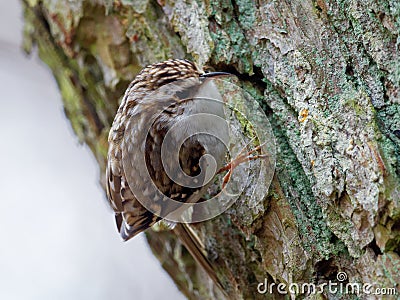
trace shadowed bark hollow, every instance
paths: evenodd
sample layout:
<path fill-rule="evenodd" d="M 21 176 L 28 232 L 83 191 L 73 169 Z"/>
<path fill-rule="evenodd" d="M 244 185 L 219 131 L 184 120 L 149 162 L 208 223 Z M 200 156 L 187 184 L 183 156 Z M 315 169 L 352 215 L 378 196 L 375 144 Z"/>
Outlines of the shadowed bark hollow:
<path fill-rule="evenodd" d="M 396 0 L 350 0 L 236 1 L 166 0 L 75 1 L 25 0 L 24 4 L 25 26 L 24 49 L 29 52 L 36 44 L 40 57 L 51 69 L 59 85 L 66 113 L 79 140 L 89 145 L 104 175 L 108 133 L 121 96 L 129 83 L 144 65 L 170 58 L 188 58 L 200 65 L 236 74 L 244 88 L 259 102 L 272 125 L 277 147 L 277 163 L 275 175 L 268 196 L 256 207 L 248 208 L 245 197 L 220 217 L 195 226 L 232 299 L 284 299 L 277 289 L 263 295 L 257 291 L 258 284 L 266 280 L 270 283 L 312 283 L 318 286 L 331 281 L 338 282 L 337 272 L 345 272 L 349 283 L 371 283 L 374 287 L 398 288 L 400 281 L 400 58 L 400 3 Z M 184 294 L 192 300 L 219 297 L 206 276 L 171 232 L 156 232 L 149 230 L 146 235 L 153 252 Z M 325 297 L 338 299 L 346 295 L 325 291 Z M 299 292 L 298 298 L 313 297 Z M 381 297 L 369 295 L 369 299 Z"/>

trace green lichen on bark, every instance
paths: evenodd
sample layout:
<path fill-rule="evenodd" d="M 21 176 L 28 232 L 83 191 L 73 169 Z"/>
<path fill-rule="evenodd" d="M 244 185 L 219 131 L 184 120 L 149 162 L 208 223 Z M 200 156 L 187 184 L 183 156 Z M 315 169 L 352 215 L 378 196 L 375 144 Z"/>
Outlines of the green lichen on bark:
<path fill-rule="evenodd" d="M 120 98 L 129 83 L 144 65 L 171 57 L 192 59 L 201 65 L 236 74 L 242 87 L 258 101 L 272 125 L 277 145 L 277 169 L 269 194 L 258 202 L 255 209 L 247 211 L 240 206 L 234 207 L 218 218 L 195 226 L 230 296 L 237 299 L 263 298 L 280 299 L 282 294 L 258 295 L 257 284 L 267 279 L 278 283 L 309 282 L 324 283 L 339 271 L 346 271 L 350 282 L 375 282 L 381 286 L 393 287 L 400 282 L 400 59 L 400 6 L 398 1 L 353 0 L 277 1 L 227 0 L 151 1 L 30 1 L 24 2 L 25 20 L 25 47 L 28 51 L 36 43 L 41 59 L 49 65 L 58 83 L 63 99 L 66 113 L 79 139 L 89 145 L 98 160 L 103 175 L 107 145 L 106 137 Z M 193 299 L 222 296 L 210 289 L 207 278 L 171 233 L 147 231 L 147 237 L 152 249 L 184 294 Z"/>

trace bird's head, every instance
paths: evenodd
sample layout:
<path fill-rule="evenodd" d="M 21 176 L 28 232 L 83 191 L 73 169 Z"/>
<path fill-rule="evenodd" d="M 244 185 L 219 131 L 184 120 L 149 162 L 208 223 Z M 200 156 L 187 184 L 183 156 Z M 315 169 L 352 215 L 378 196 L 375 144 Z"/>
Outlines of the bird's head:
<path fill-rule="evenodd" d="M 228 73 L 222 72 L 212 72 L 206 73 L 202 70 L 194 63 L 185 59 L 172 59 L 150 65 L 141 70 L 129 87 L 137 91 L 153 92 L 163 86 L 176 81 L 183 81 L 189 79 L 193 79 L 193 84 L 202 82 L 208 78 L 219 76 L 232 75 Z"/>

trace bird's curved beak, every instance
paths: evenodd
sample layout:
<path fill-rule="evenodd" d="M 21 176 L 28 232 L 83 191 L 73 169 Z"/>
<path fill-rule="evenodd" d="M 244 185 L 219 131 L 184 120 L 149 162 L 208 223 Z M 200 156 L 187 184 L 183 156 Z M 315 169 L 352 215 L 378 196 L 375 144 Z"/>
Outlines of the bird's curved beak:
<path fill-rule="evenodd" d="M 199 76 L 202 78 L 207 78 L 221 76 L 232 76 L 232 74 L 231 73 L 223 72 L 211 72 L 207 73 L 204 73 Z"/>

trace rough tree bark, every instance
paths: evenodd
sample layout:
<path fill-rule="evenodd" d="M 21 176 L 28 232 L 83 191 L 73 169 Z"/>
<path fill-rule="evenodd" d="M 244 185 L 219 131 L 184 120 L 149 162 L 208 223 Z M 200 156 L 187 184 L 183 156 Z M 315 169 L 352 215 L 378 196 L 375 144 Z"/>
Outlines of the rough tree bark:
<path fill-rule="evenodd" d="M 320 285 L 330 280 L 337 282 L 336 274 L 340 271 L 347 272 L 347 282 L 371 283 L 379 287 L 399 287 L 400 279 L 400 39 L 400 3 L 396 0 L 302 0 L 282 1 L 226 0 L 204 1 L 199 0 L 175 1 L 162 0 L 76 1 L 24 0 L 25 48 L 29 53 L 36 44 L 41 59 L 49 65 L 58 83 L 64 101 L 65 111 L 79 140 L 90 146 L 104 175 L 108 132 L 121 95 L 136 73 L 147 64 L 170 58 L 189 58 L 201 65 L 209 65 L 220 71 L 228 71 L 238 75 L 244 88 L 258 100 L 272 125 L 277 144 L 277 165 L 274 179 L 268 195 L 258 207 L 248 209 L 244 199 L 218 218 L 196 226 L 232 299 L 284 298 L 275 288 L 272 294 L 261 295 L 257 291 L 257 284 L 264 281 L 289 284 L 306 282 Z M 170 232 L 154 232 L 150 230 L 146 235 L 153 252 L 184 294 L 190 299 L 205 299 L 213 297 L 209 281 L 176 239 Z M 344 297 L 341 293 L 326 294 L 329 299 Z M 303 294 L 299 298 L 312 296 Z"/>

